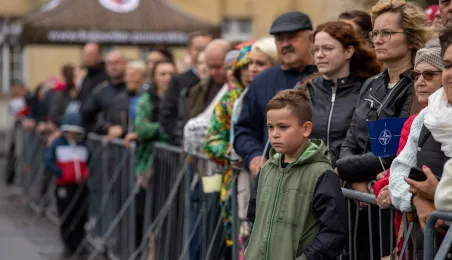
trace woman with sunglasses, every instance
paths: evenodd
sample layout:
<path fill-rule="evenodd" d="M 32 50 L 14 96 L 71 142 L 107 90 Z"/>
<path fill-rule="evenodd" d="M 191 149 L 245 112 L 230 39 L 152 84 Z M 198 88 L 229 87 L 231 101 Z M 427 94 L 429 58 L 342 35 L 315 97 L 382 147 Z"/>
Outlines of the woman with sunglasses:
<path fill-rule="evenodd" d="M 313 109 L 313 126 L 311 137 L 323 140 L 329 149 L 332 164 L 335 168 L 336 161 L 339 157 L 341 145 L 345 138 L 350 125 L 355 107 L 360 91 L 362 85 L 366 79 L 380 72 L 380 67 L 376 61 L 375 54 L 366 48 L 352 26 L 346 22 L 340 21 L 332 21 L 319 25 L 314 33 L 314 42 L 313 53 L 319 73 L 313 76 L 313 80 L 308 80 L 303 87 L 307 87 L 308 91 L 310 95 Z"/>
<path fill-rule="evenodd" d="M 337 172 L 342 180 L 347 182 L 347 187 L 362 192 L 369 192 L 368 184 L 376 179 L 378 174 L 387 170 L 395 156 L 379 158 L 372 153 L 367 128 L 367 120 L 375 120 L 393 117 L 405 118 L 409 116 L 409 110 L 413 88 L 413 82 L 410 78 L 410 72 L 413 68 L 414 58 L 417 50 L 422 48 L 430 38 L 431 33 L 428 26 L 427 19 L 422 9 L 415 3 L 402 0 L 380 0 L 372 9 L 373 30 L 370 34 L 370 38 L 374 44 L 377 60 L 383 63 L 387 69 L 383 72 L 370 78 L 363 84 L 348 133 L 341 147 L 340 159 L 336 162 Z M 358 259 L 369 259 L 370 253 L 368 215 L 367 210 L 363 210 L 359 216 L 358 225 L 357 251 Z M 380 248 L 379 225 L 379 209 L 374 207 L 370 210 L 372 217 L 373 248 Z M 382 256 L 379 250 L 374 250 L 373 257 L 377 259 L 389 255 L 392 250 L 386 242 L 382 247 Z M 390 225 L 390 213 L 383 210 L 381 226 L 386 227 Z M 382 236 L 384 241 L 388 241 L 390 236 L 389 230 L 383 228 Z"/>
<path fill-rule="evenodd" d="M 440 37 L 442 49 L 442 60 L 444 67 L 442 74 L 442 88 L 440 88 L 429 97 L 428 105 L 416 118 L 413 122 L 407 144 L 398 157 L 396 158 L 391 166 L 391 175 L 389 184 L 389 188 L 394 206 L 403 211 L 415 211 L 421 228 L 415 229 L 416 235 L 418 239 L 417 248 L 418 259 L 422 259 L 423 231 L 428 217 L 435 209 L 434 200 L 438 182 L 442 177 L 444 164 L 452 157 L 452 108 L 452 65 L 452 29 L 448 28 L 444 32 Z M 414 166 L 424 173 L 425 180 L 408 178 Z M 437 229 L 438 233 L 446 232 L 442 229 L 442 225 L 437 223 Z M 438 241 L 441 243 L 441 237 Z"/>
<path fill-rule="evenodd" d="M 399 147 L 397 153 L 397 157 L 406 145 L 412 124 L 414 120 L 418 115 L 420 106 L 424 107 L 428 105 L 428 97 L 441 87 L 441 76 L 443 68 L 442 60 L 440 54 L 442 49 L 438 48 L 423 48 L 417 52 L 415 60 L 415 67 L 411 74 L 411 78 L 414 83 L 415 90 L 413 93 L 413 101 L 411 105 L 410 113 L 411 115 L 405 123 L 400 138 Z M 382 210 L 388 208 L 393 204 L 390 194 L 389 184 L 391 175 L 389 169 L 387 174 L 373 185 L 374 192 L 377 199 L 377 203 Z M 397 211 L 395 217 L 395 232 L 397 240 L 396 244 L 399 252 L 401 251 L 404 240 L 402 236 L 399 237 L 399 230 L 401 226 L 403 213 L 401 211 Z M 403 204 L 400 192 L 395 192 L 392 196 L 395 200 L 394 206 L 402 209 L 407 212 L 410 209 L 400 204 Z M 410 204 L 410 199 L 408 199 L 408 207 Z M 415 101 L 418 101 L 419 105 L 418 107 Z M 399 159 L 395 158 L 395 162 Z"/>

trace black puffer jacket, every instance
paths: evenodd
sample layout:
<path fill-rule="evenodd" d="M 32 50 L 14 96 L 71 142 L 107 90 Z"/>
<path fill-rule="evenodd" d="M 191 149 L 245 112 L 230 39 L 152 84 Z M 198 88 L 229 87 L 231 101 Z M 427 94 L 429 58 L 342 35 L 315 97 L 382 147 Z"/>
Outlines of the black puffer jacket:
<path fill-rule="evenodd" d="M 338 159 L 339 159 L 341 146 L 346 136 L 349 129 L 353 114 L 355 110 L 355 106 L 358 99 L 361 87 L 365 80 L 364 78 L 358 78 L 351 76 L 337 80 L 337 84 L 330 80 L 326 80 L 321 76 L 312 80 L 307 84 L 307 88 L 310 94 L 312 104 L 313 126 L 311 138 L 322 139 L 327 146 L 330 152 L 332 164 L 334 168 Z"/>
<path fill-rule="evenodd" d="M 400 79 L 393 88 L 388 88 L 389 76 L 387 70 L 369 79 L 363 84 L 350 127 L 341 149 L 340 160 L 337 161 L 336 166 L 341 179 L 350 182 L 360 182 L 374 180 L 377 174 L 383 171 L 379 158 L 372 154 L 368 135 L 367 124 L 366 120 L 374 120 L 392 117 L 409 117 L 409 108 L 413 87 L 413 82 L 409 77 L 409 71 L 405 72 L 400 75 Z M 394 159 L 394 156 L 382 158 L 382 163 L 387 170 Z"/>
<path fill-rule="evenodd" d="M 79 93 L 79 97 L 81 104 L 82 106 L 86 100 L 90 97 L 93 91 L 98 85 L 104 81 L 110 80 L 105 70 L 105 64 L 106 63 L 102 62 L 101 63 L 92 67 L 87 68 L 87 74 L 83 80 L 80 89 Z"/>
<path fill-rule="evenodd" d="M 138 98 L 142 94 L 143 90 L 141 89 L 136 91 L 131 91 L 127 90 L 120 93 L 114 98 L 112 103 L 106 112 L 106 119 L 104 124 L 102 124 L 104 128 L 104 133 L 107 134 L 108 130 L 111 126 L 121 126 L 123 130 L 123 138 L 129 131 L 134 129 L 133 120 L 130 120 L 129 116 L 130 98 L 134 97 Z"/>
<path fill-rule="evenodd" d="M 84 123 L 86 128 L 88 132 L 94 132 L 98 134 L 106 134 L 105 119 L 107 111 L 110 107 L 117 96 L 122 93 L 126 91 L 126 85 L 124 82 L 117 84 L 113 84 L 107 81 L 105 81 L 98 85 L 91 95 L 81 106 L 80 110 L 83 117 Z"/>

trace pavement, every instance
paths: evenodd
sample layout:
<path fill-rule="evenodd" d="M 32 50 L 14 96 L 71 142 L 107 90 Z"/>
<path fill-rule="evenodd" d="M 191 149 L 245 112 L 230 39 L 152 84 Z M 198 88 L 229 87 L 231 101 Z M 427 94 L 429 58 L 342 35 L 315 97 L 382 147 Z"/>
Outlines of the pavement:
<path fill-rule="evenodd" d="M 14 188 L 9 188 L 2 184 L 0 187 L 0 244 L 1 260 L 63 260 L 62 256 L 63 248 L 59 238 L 58 228 L 52 223 L 44 217 L 39 217 L 27 207 L 25 201 L 21 198 L 19 190 Z"/>
<path fill-rule="evenodd" d="M 58 227 L 44 216 L 39 216 L 27 206 L 19 188 L 15 187 L 7 187 L 4 183 L 3 170 L 5 167 L 2 159 L 0 159 L 0 260 L 68 260 L 68 258 L 63 256 L 63 246 L 60 239 Z M 86 259 L 86 256 L 76 260 Z"/>

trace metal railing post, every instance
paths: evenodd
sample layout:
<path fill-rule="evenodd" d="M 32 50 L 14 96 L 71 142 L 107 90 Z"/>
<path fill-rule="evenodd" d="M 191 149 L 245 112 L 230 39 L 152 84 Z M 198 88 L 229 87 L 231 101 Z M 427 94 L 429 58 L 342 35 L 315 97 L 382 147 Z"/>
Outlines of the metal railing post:
<path fill-rule="evenodd" d="M 231 197 L 232 215 L 232 238 L 233 242 L 232 253 L 232 260 L 238 260 L 239 258 L 240 247 L 239 240 L 239 229 L 240 221 L 238 215 L 238 191 L 237 186 L 238 180 L 238 176 L 240 173 L 240 171 L 236 169 L 232 169 L 231 191 L 232 193 Z"/>

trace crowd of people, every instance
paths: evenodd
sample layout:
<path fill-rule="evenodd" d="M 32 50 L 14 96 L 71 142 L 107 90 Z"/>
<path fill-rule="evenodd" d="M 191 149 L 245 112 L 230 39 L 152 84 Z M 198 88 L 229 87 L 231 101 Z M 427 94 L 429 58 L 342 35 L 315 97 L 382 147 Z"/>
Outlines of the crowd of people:
<path fill-rule="evenodd" d="M 62 83 L 54 81 L 43 83 L 30 95 L 21 84 L 14 85 L 10 109 L 24 126 L 47 136 L 46 166 L 57 178 L 58 211 L 61 217 L 68 204 L 66 195 L 83 186 L 90 174 L 87 165 L 90 158 L 82 135 L 93 131 L 109 140 L 122 137 L 127 145 L 136 141 L 136 181 L 144 190 L 147 186 L 146 172 L 154 141 L 181 147 L 188 154 L 206 156 L 213 162 L 213 172 L 221 174 L 219 195 L 222 207 L 223 235 L 211 259 L 232 259 L 232 225 L 239 225 L 240 256 L 249 259 L 335 259 L 341 254 L 346 257 L 349 251 L 349 218 L 357 230 L 356 238 L 358 259 L 381 258 L 393 252 L 399 254 L 405 241 L 402 214 L 408 212 L 408 222 L 415 222 L 417 260 L 423 257 L 423 230 L 430 214 L 436 210 L 452 211 L 452 189 L 449 185 L 452 175 L 452 1 L 444 0 L 424 11 L 416 3 L 403 0 L 380 0 L 373 6 L 370 14 L 359 10 L 345 11 L 335 20 L 313 26 L 308 15 L 297 11 L 284 13 L 273 21 L 268 37 L 239 44 L 233 44 L 223 39 L 215 39 L 207 32 L 195 32 L 190 35 L 187 48 L 189 64 L 187 71 L 178 71 L 171 54 L 165 49 L 153 49 L 144 61 L 127 59 L 117 50 L 108 51 L 104 62 L 101 46 L 96 43 L 86 43 L 82 50 L 83 70 L 67 64 L 61 69 Z M 407 118 L 400 136 L 399 150 L 395 156 L 376 157 L 372 151 L 366 122 L 385 118 Z M 363 209 L 357 219 L 348 215 L 347 206 L 340 187 L 375 194 L 378 207 L 362 203 L 352 204 L 352 210 Z M 242 168 L 238 176 L 238 214 L 240 223 L 233 223 L 231 207 L 233 168 Z M 84 235 L 82 228 L 64 239 L 70 254 L 78 247 Z M 200 180 L 191 191 L 192 216 L 199 214 L 199 194 L 203 192 Z M 190 245 L 190 259 L 202 259 L 199 240 L 202 236 L 198 233 Z M 436 230 L 441 241 L 448 227 L 445 221 L 437 221 Z M 394 222 L 396 248 L 390 248 L 390 222 Z M 396 218 L 392 219 L 389 208 L 397 208 Z M 368 213 L 371 217 L 373 234 L 369 234 Z M 86 190 L 79 200 L 86 200 L 90 191 Z M 416 170 L 421 179 L 411 176 Z M 62 233 L 66 232 L 62 222 Z"/>

